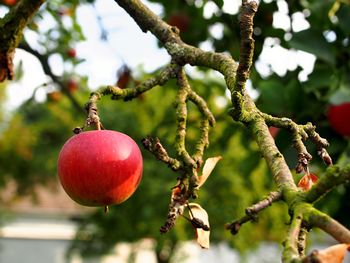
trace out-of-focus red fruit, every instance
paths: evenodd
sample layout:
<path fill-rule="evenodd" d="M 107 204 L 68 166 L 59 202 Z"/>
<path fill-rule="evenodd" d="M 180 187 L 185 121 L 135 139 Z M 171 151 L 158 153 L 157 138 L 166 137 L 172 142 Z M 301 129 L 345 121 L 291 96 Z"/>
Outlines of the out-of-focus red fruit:
<path fill-rule="evenodd" d="M 172 26 L 176 26 L 181 32 L 184 32 L 188 30 L 189 28 L 190 22 L 190 18 L 185 14 L 175 14 L 171 16 L 170 15 L 168 22 L 168 24 Z"/>
<path fill-rule="evenodd" d="M 76 50 L 73 48 L 71 48 L 67 50 L 67 53 L 68 57 L 73 58 L 77 57 L 76 56 Z"/>
<path fill-rule="evenodd" d="M 279 128 L 272 126 L 270 128 L 269 126 L 269 131 L 272 137 L 275 138 L 276 138 L 277 134 L 278 135 L 280 128 Z"/>
<path fill-rule="evenodd" d="M 73 79 L 69 79 L 67 83 L 67 88 L 70 93 L 71 93 L 75 92 L 78 88 L 78 83 L 77 81 Z"/>
<path fill-rule="evenodd" d="M 53 91 L 48 93 L 47 94 L 47 99 L 52 102 L 56 102 L 60 101 L 62 97 L 62 93 L 59 91 Z"/>
<path fill-rule="evenodd" d="M 117 74 L 117 78 L 118 78 L 116 85 L 120 88 L 123 89 L 127 88 L 127 87 L 129 83 L 132 79 L 131 72 L 130 68 L 126 65 L 124 65 L 118 70 Z"/>
<path fill-rule="evenodd" d="M 5 5 L 12 6 L 16 4 L 17 2 L 17 0 L 3 0 L 3 2 Z"/>
<path fill-rule="evenodd" d="M 62 7 L 57 10 L 57 14 L 60 16 L 65 16 L 63 15 L 71 16 L 73 11 L 72 9 L 66 7 Z"/>
<path fill-rule="evenodd" d="M 60 152 L 58 159 L 58 174 L 61 184 L 68 195 L 75 201 L 80 204 L 87 206 L 102 206 L 106 207 L 110 205 L 122 203 L 132 195 L 138 186 L 142 177 L 143 162 L 141 153 L 139 148 L 135 141 L 125 134 L 119 132 L 108 130 L 95 130 L 83 132 L 72 137 L 65 143 Z"/>
<path fill-rule="evenodd" d="M 346 102 L 338 105 L 331 105 L 328 110 L 327 115 L 328 120 L 331 127 L 339 134 L 348 137 L 350 137 L 350 102 Z"/>

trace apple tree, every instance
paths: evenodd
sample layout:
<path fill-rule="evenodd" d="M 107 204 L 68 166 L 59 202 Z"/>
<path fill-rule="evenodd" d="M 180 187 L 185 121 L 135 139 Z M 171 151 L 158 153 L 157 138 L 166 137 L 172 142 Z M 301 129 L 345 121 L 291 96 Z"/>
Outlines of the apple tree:
<path fill-rule="evenodd" d="M 329 251 L 306 251 L 307 238 L 311 229 L 320 229 L 339 242 L 336 254 L 341 257 L 350 244 L 349 218 L 347 214 L 349 191 L 345 184 L 349 181 L 349 108 L 350 98 L 349 29 L 350 5 L 341 1 L 243 1 L 239 11 L 227 10 L 227 1 L 154 1 L 163 7 L 162 17 L 157 16 L 140 0 L 116 0 L 116 5 L 125 10 L 140 28 L 140 34 L 150 32 L 169 55 L 170 63 L 153 72 L 135 72 L 125 66 L 120 69 L 116 83 L 104 86 L 90 93 L 86 76 L 80 76 L 78 81 L 72 80 L 70 71 L 57 76 L 49 62 L 50 56 L 58 54 L 73 67 L 81 63 L 71 45 L 85 39 L 76 14 L 80 4 L 93 5 L 93 1 L 32 1 L 22 0 L 14 4 L 3 2 L 9 6 L 7 13 L 0 21 L 0 79 L 10 81 L 16 77 L 13 62 L 16 46 L 38 57 L 49 80 L 44 86 L 47 93 L 47 102 L 37 102 L 34 96 L 23 104 L 2 127 L 0 161 L 1 183 L 5 184 L 9 177 L 18 181 L 18 192 L 30 190 L 32 184 L 47 182 L 55 172 L 58 151 L 71 132 L 72 128 L 85 124 L 95 124 L 127 133 L 143 146 L 144 165 L 143 180 L 133 197 L 126 202 L 113 208 L 106 214 L 101 210 L 81 220 L 81 227 L 72 248 L 85 254 L 106 253 L 119 241 L 135 241 L 143 237 L 153 237 L 159 262 L 168 262 L 178 241 L 197 238 L 198 243 L 205 248 L 209 247 L 209 233 L 211 242 L 227 241 L 236 248 L 243 250 L 263 240 L 283 241 L 283 262 L 326 262 Z M 301 60 L 282 70 L 263 60 L 267 51 L 281 50 L 288 51 L 303 60 L 302 52 L 313 53 L 314 64 L 312 73 L 306 74 Z M 32 47 L 21 35 L 27 30 L 40 36 L 40 51 Z M 42 33 L 39 26 L 46 14 L 53 18 L 56 26 Z M 63 16 L 69 16 L 70 28 L 61 22 Z M 287 21 L 283 27 L 278 22 L 281 16 Z M 198 47 L 209 43 L 211 51 Z M 251 89 L 257 90 L 257 98 L 252 97 Z M 304 23 L 304 29 L 297 28 L 300 21 Z M 108 41 L 108 35 L 102 34 L 103 40 Z M 82 114 L 85 107 L 87 118 Z"/>

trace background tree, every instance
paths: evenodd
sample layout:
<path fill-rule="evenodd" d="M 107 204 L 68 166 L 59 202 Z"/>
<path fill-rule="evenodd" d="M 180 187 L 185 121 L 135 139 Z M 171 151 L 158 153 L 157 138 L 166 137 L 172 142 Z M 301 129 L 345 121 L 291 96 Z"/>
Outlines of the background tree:
<path fill-rule="evenodd" d="M 99 113 L 105 127 L 127 133 L 139 142 L 147 135 L 160 138 L 170 156 L 177 156 L 184 164 L 186 159 L 171 147 L 179 142 L 177 130 L 181 122 L 176 123 L 181 106 L 174 110 L 174 100 L 181 105 L 178 90 L 186 85 L 183 75 L 175 65 L 191 64 L 202 66 L 196 69 L 201 72 L 200 78 L 193 74 L 188 80 L 190 87 L 205 100 L 217 123 L 210 133 L 210 144 L 201 161 L 211 156 L 223 156 L 210 178 L 200 190 L 198 202 L 204 207 L 210 216 L 211 240 L 215 242 L 225 239 L 233 246 L 243 250 L 263 240 L 282 241 L 286 236 L 286 225 L 295 214 L 288 215 L 287 206 L 282 203 L 276 203 L 259 215 L 259 223 L 244 225 L 236 237 L 230 238 L 222 226 L 232 219 L 241 217 L 245 208 L 257 202 L 276 189 L 271 173 L 261 155 L 269 159 L 266 146 L 274 146 L 263 124 L 244 119 L 244 114 L 238 109 L 247 107 L 256 112 L 251 104 L 241 105 L 236 95 L 242 94 L 239 87 L 233 85 L 234 76 L 226 73 L 217 62 L 216 66 L 208 60 L 201 61 L 194 49 L 179 55 L 180 37 L 185 43 L 195 46 L 210 43 L 216 52 L 226 52 L 238 61 L 241 38 L 238 14 L 227 13 L 223 1 L 155 1 L 163 6 L 163 19 L 181 30 L 178 37 L 176 29 L 167 26 L 148 13 L 148 17 L 137 14 L 139 1 L 117 1 L 135 20 L 143 31 L 150 30 L 159 40 L 161 46 L 165 46 L 175 62 L 172 67 L 151 72 L 120 71 L 118 78 L 118 88 L 101 88 L 102 94 L 113 93 L 112 99 L 130 99 L 137 95 L 143 95 L 127 103 L 116 102 L 103 99 L 99 106 Z M 321 191 L 327 190 L 349 178 L 349 172 L 344 168 L 348 161 L 349 148 L 347 136 L 349 111 L 342 108 L 343 117 L 328 118 L 329 105 L 349 102 L 349 30 L 347 26 L 350 9 L 349 5 L 340 1 L 292 1 L 273 1 L 268 3 L 262 2 L 254 19 L 255 57 L 258 63 L 250 69 L 250 83 L 260 94 L 255 102 L 268 125 L 277 127 L 276 144 L 293 172 L 296 165 L 302 170 L 310 170 L 318 175 L 325 170 L 322 159 L 316 157 L 318 150 L 322 155 L 325 144 L 314 134 L 312 126 L 295 126 L 291 120 L 301 125 L 311 121 L 317 128 L 317 132 L 329 141 L 330 145 L 327 150 L 340 168 L 330 168 L 311 191 L 300 196 L 314 202 Z M 17 180 L 19 193 L 26 193 L 34 183 L 46 183 L 55 174 L 57 153 L 64 141 L 70 136 L 72 127 L 84 122 L 84 114 L 79 114 L 88 97 L 89 90 L 86 76 L 78 76 L 78 90 L 68 88 L 74 76 L 74 66 L 81 62 L 70 49 L 75 43 L 84 39 L 76 14 L 77 7 L 82 4 L 93 4 L 93 1 L 52 1 L 45 3 L 28 25 L 28 29 L 40 36 L 40 50 L 35 49 L 24 39 L 11 42 L 5 37 L 13 34 L 6 22 L 16 21 L 14 28 L 23 28 L 23 22 L 19 22 L 20 10 L 28 10 L 25 23 L 36 10 L 25 8 L 27 1 L 22 1 L 9 9 L 9 13 L 0 21 L 1 31 L 12 34 L 0 34 L 2 43 L 9 43 L 7 47 L 0 50 L 3 58 L 11 58 L 16 45 L 36 56 L 42 64 L 49 81 L 44 86 L 47 93 L 47 101 L 40 103 L 35 100 L 35 96 L 23 104 L 2 127 L 0 160 L 1 181 L 4 186 L 9 177 Z M 152 237 L 157 241 L 155 247 L 159 261 L 167 261 L 178 240 L 194 239 L 194 232 L 186 220 L 177 220 L 175 228 L 165 235 L 158 234 L 159 227 L 163 225 L 168 206 L 170 189 L 175 185 L 177 175 L 165 166 L 159 165 L 151 154 L 144 152 L 145 162 L 144 178 L 137 192 L 128 202 L 112 209 L 107 216 L 101 210 L 83 220 L 77 240 L 73 247 L 80 249 L 84 253 L 105 253 L 119 241 L 134 241 L 144 237 Z M 266 71 L 259 69 L 259 58 L 267 48 L 280 46 L 288 49 L 306 51 L 315 55 L 316 59 L 313 72 L 305 80 L 298 66 L 282 74 L 277 74 L 269 64 Z M 349 190 L 340 185 L 331 195 L 315 204 L 316 208 L 326 212 L 349 228 L 349 220 L 346 215 Z M 186 150 L 194 149 L 203 127 L 201 104 L 189 98 L 186 132 Z M 59 76 L 54 74 L 48 58 L 57 53 L 73 68 Z M 148 80 L 165 73 L 179 81 L 169 80 L 165 86 L 147 90 L 152 87 Z M 277 11 L 287 10 L 286 16 L 290 22 L 284 29 L 276 28 Z M 299 255 L 291 239 L 287 239 L 284 259 Z M 55 26 L 43 32 L 39 28 L 45 16 L 50 16 L 55 22 Z M 12 78 L 12 65 L 7 61 L 1 65 L 2 78 Z M 279 161 L 269 160 L 269 164 L 280 190 L 284 188 L 274 167 L 279 167 Z M 301 17 L 310 25 L 307 29 L 296 32 L 294 24 Z M 307 142 L 304 149 L 300 136 L 305 136 L 301 129 L 309 133 L 308 137 L 315 140 L 317 145 Z M 203 66 L 216 69 L 225 75 L 226 83 L 222 78 Z M 235 110 L 231 110 L 232 105 L 225 92 L 226 86 L 230 89 Z M 283 198 L 291 208 L 290 198 L 284 189 Z M 341 179 L 333 179 L 333 184 L 326 181 L 333 175 L 342 175 Z M 296 216 L 290 225 L 298 227 L 301 220 Z M 221 28 L 222 37 L 215 36 L 214 27 Z M 249 214 L 234 223 L 253 219 Z M 62 23 L 63 16 L 71 21 L 70 26 Z M 232 120 L 228 113 L 235 119 L 243 122 L 248 128 Z M 233 61 L 229 60 L 232 72 L 237 68 Z M 156 26 L 166 30 L 164 34 L 160 34 Z M 311 164 L 306 149 L 314 157 Z M 273 118 L 269 114 L 279 117 L 286 117 L 290 120 Z M 205 12 L 212 5 L 211 17 Z M 304 175 L 295 175 L 295 183 Z M 244 83 L 244 73 L 238 77 Z M 251 138 L 258 134 L 257 143 Z M 338 118 L 342 124 L 339 130 Z M 293 185 L 288 176 L 288 184 Z M 305 220 L 312 225 L 313 220 Z M 274 147 L 271 152 L 277 153 Z"/>

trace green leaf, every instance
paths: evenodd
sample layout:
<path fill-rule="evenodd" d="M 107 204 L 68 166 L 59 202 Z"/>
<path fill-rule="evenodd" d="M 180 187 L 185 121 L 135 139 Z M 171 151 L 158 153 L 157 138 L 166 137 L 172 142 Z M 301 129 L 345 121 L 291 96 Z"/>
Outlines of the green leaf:
<path fill-rule="evenodd" d="M 314 71 L 308 76 L 308 80 L 304 85 L 306 93 L 307 92 L 313 92 L 319 90 L 327 89 L 331 87 L 332 83 L 334 80 L 330 77 L 332 73 L 328 65 L 324 64 L 317 63 L 315 66 Z"/>
<path fill-rule="evenodd" d="M 258 88 L 260 89 L 261 93 L 260 97 L 259 98 L 259 107 L 261 103 L 261 110 L 267 112 L 267 113 L 280 114 L 284 112 L 285 112 L 284 90 L 284 84 L 279 81 L 275 79 L 270 79 L 265 81 L 261 81 Z"/>
<path fill-rule="evenodd" d="M 213 0 L 214 3 L 220 8 L 222 8 L 224 3 L 224 1 L 222 0 Z"/>
<path fill-rule="evenodd" d="M 349 87 L 343 84 L 341 84 L 340 88 L 330 97 L 329 102 L 332 104 L 337 105 L 341 104 L 345 102 L 349 102 L 350 100 L 350 91 Z"/>
<path fill-rule="evenodd" d="M 338 12 L 337 11 L 337 16 L 339 21 L 339 25 L 342 30 L 347 34 L 350 34 L 350 26 L 349 28 L 350 22 L 350 6 L 348 5 L 342 5 L 342 6 Z"/>
<path fill-rule="evenodd" d="M 335 64 L 335 58 L 333 53 L 331 47 L 330 43 L 328 43 L 321 32 L 315 29 L 308 28 L 310 29 L 305 30 L 295 33 L 289 43 L 290 47 L 295 49 L 304 51 L 313 54 L 318 58 L 327 62 L 333 65 Z"/>

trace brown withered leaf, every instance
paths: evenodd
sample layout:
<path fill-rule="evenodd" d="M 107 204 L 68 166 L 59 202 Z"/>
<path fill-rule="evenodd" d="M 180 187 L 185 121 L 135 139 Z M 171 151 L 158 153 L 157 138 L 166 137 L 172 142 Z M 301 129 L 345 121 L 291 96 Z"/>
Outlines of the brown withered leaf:
<path fill-rule="evenodd" d="M 317 183 L 318 179 L 318 178 L 315 174 L 311 173 L 307 174 L 305 174 L 300 180 L 298 183 L 298 187 L 304 191 L 306 191 L 310 190 L 313 185 Z"/>
<path fill-rule="evenodd" d="M 314 251 L 311 256 L 312 257 L 317 259 L 321 263 L 342 263 L 344 259 L 346 253 L 350 251 L 350 244 L 338 244 L 329 247 L 325 249 L 318 251 Z"/>
<path fill-rule="evenodd" d="M 193 223 L 191 224 L 195 227 L 197 239 L 197 243 L 204 249 L 208 249 L 210 246 L 210 231 L 209 218 L 207 213 L 206 210 L 196 203 L 189 203 L 189 210 L 190 208 L 189 214 L 190 218 Z"/>
<path fill-rule="evenodd" d="M 203 167 L 202 174 L 203 175 L 199 176 L 199 183 L 198 187 L 201 187 L 205 182 L 215 167 L 218 161 L 222 159 L 222 157 L 220 156 L 215 156 L 217 157 L 212 157 L 207 159 Z"/>

